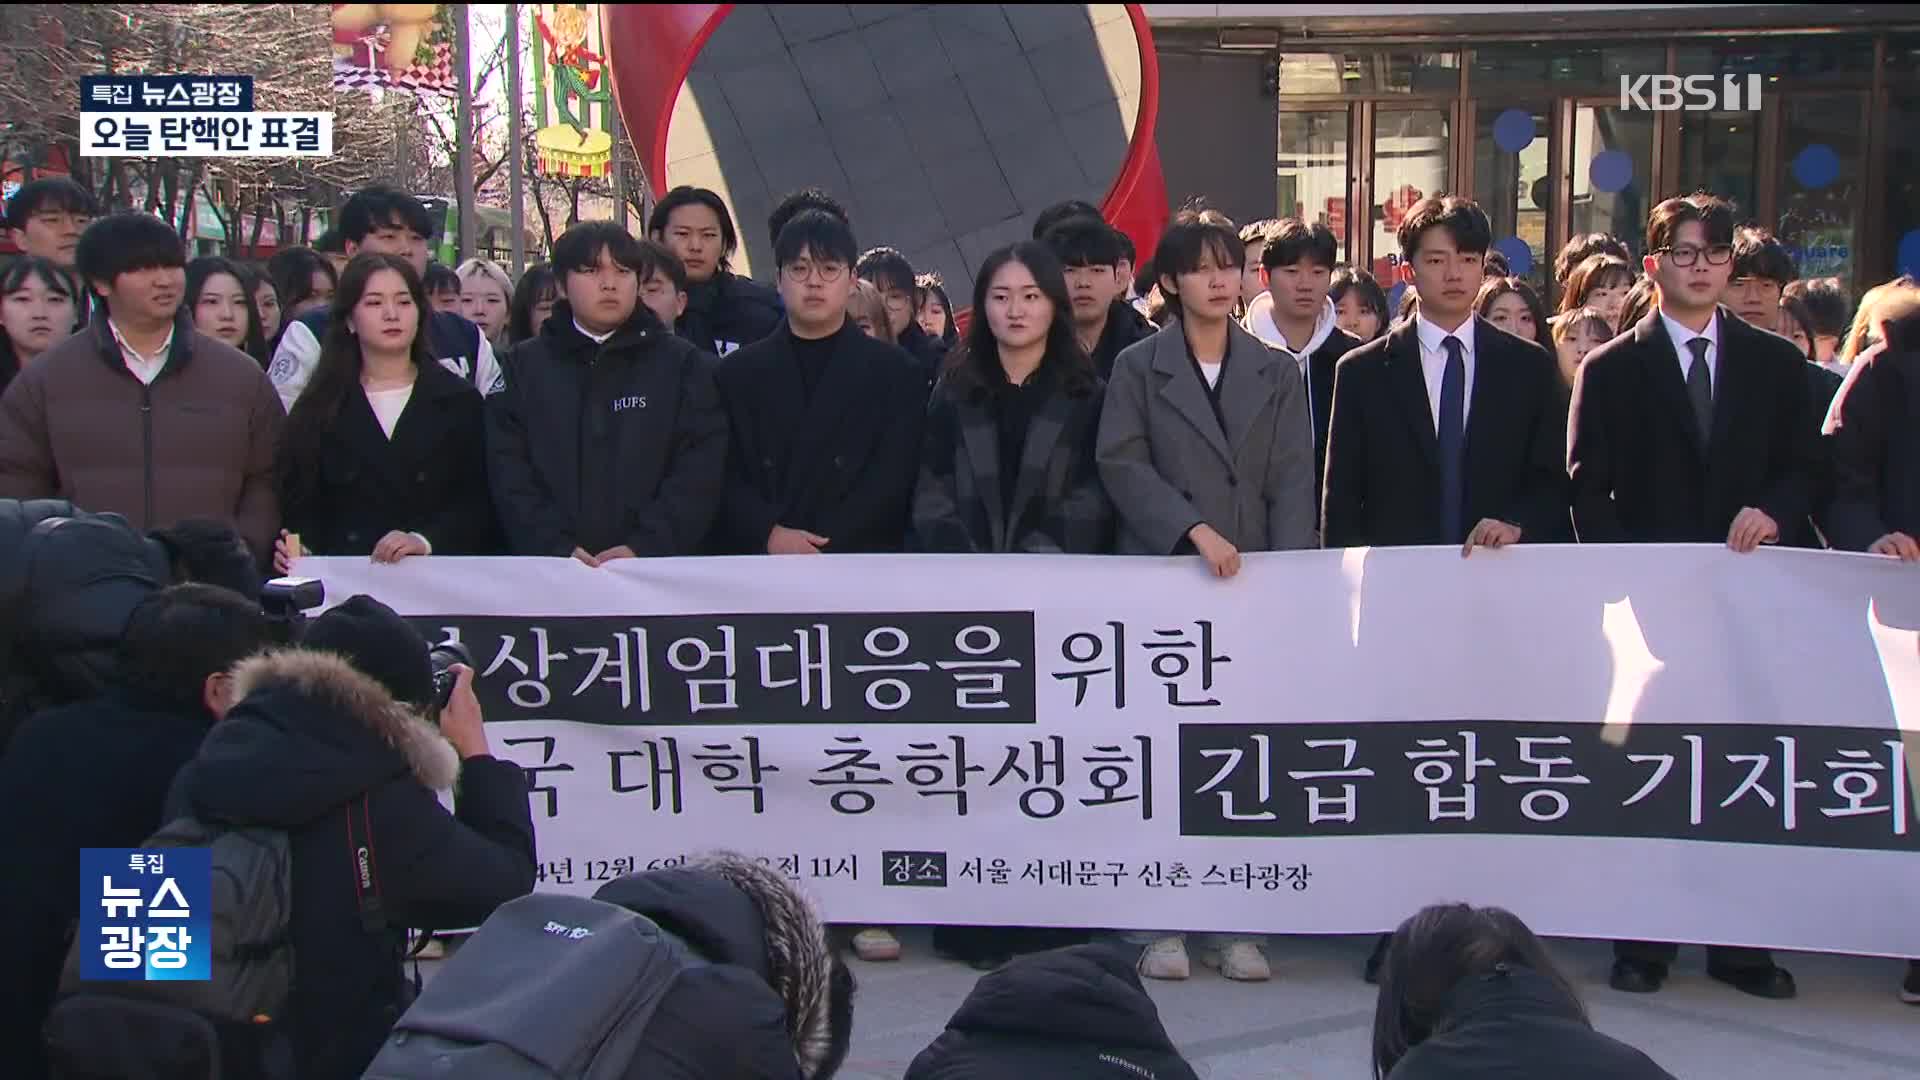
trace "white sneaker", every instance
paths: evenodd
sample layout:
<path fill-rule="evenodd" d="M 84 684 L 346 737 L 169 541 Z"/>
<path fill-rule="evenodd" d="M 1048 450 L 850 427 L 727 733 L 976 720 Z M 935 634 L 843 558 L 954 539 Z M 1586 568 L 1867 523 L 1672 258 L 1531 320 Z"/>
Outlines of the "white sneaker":
<path fill-rule="evenodd" d="M 889 930 L 882 928 L 868 928 L 857 933 L 853 939 L 853 947 L 857 958 L 869 962 L 896 962 L 901 956 L 901 944 Z"/>
<path fill-rule="evenodd" d="M 1220 955 L 1219 969 L 1222 975 L 1229 980 L 1248 982 L 1264 982 L 1271 979 L 1271 970 L 1263 948 L 1258 942 L 1247 940 L 1239 940 L 1228 943 Z"/>
<path fill-rule="evenodd" d="M 1175 935 L 1156 940 L 1143 952 L 1138 969 L 1141 976 L 1145 978 L 1176 981 L 1189 979 L 1191 971 L 1190 961 L 1183 936 Z"/>

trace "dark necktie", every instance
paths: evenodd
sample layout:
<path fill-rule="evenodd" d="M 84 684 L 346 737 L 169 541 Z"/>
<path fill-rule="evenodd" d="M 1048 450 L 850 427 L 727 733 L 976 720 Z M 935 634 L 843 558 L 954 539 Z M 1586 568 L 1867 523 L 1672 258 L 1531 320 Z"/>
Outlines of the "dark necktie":
<path fill-rule="evenodd" d="M 1464 541 L 1466 534 L 1464 515 L 1464 423 L 1465 388 L 1464 345 L 1457 337 L 1449 336 L 1442 341 L 1447 354 L 1439 398 L 1438 444 L 1441 493 L 1441 529 L 1444 541 L 1449 544 Z"/>
<path fill-rule="evenodd" d="M 1711 343 L 1706 337 L 1694 337 L 1686 343 L 1692 354 L 1686 377 L 1688 395 L 1697 424 L 1700 441 L 1703 446 L 1710 442 L 1712 430 L 1713 402 L 1712 377 L 1706 360 Z"/>

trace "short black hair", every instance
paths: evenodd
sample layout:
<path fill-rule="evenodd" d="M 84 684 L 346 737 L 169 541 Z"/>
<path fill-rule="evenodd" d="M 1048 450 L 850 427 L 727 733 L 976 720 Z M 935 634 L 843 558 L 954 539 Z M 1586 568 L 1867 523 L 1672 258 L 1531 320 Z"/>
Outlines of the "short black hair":
<path fill-rule="evenodd" d="M 1421 200 L 1411 208 L 1398 229 L 1397 238 L 1403 259 L 1410 262 L 1415 258 L 1425 233 L 1436 228 L 1445 229 L 1453 239 L 1457 250 L 1463 253 L 1485 253 L 1492 245 L 1492 228 L 1487 214 L 1472 200 L 1451 195 L 1435 195 Z"/>
<path fill-rule="evenodd" d="M 1115 228 L 1114 232 L 1120 245 L 1122 259 L 1129 264 L 1138 264 L 1137 253 L 1135 245 L 1131 237 L 1123 229 Z"/>
<path fill-rule="evenodd" d="M 1575 268 L 1594 254 L 1610 254 L 1629 262 L 1633 261 L 1631 253 L 1625 242 L 1610 234 L 1593 232 L 1572 237 L 1561 250 L 1554 263 L 1554 279 L 1557 284 L 1564 284 Z"/>
<path fill-rule="evenodd" d="M 455 270 L 435 261 L 428 264 L 422 280 L 424 291 L 429 297 L 448 291 L 458 293 L 462 291 L 462 283 Z"/>
<path fill-rule="evenodd" d="M 23 229 L 33 216 L 48 209 L 77 213 L 92 217 L 98 215 L 98 206 L 93 194 L 68 177 L 41 177 L 23 184 L 6 204 L 4 219 L 0 219 L 8 228 Z"/>
<path fill-rule="evenodd" d="M 344 242 L 360 244 L 373 232 L 396 223 L 425 238 L 433 238 L 439 231 L 426 206 L 415 196 L 390 185 L 374 183 L 352 195 L 342 207 L 337 227 Z"/>
<path fill-rule="evenodd" d="M 641 240 L 640 244 L 652 256 L 655 268 L 642 278 L 642 283 L 655 272 L 664 272 L 679 293 L 686 293 L 689 289 L 689 281 L 683 261 L 664 245 L 651 240 Z"/>
<path fill-rule="evenodd" d="M 580 222 L 567 229 L 553 244 L 551 262 L 564 294 L 566 274 L 574 272 L 590 273 L 597 268 L 601 254 L 606 253 L 615 264 L 633 270 L 643 283 L 660 267 L 655 253 L 661 250 L 657 244 L 645 243 L 611 221 Z"/>
<path fill-rule="evenodd" d="M 313 241 L 313 249 L 320 254 L 345 255 L 344 247 L 345 241 L 338 228 L 328 228 L 320 233 Z"/>
<path fill-rule="evenodd" d="M 189 712 L 204 708 L 204 684 L 210 676 L 229 671 L 239 662 L 264 648 L 269 642 L 269 622 L 259 605 L 229 590 L 211 585 L 192 583 L 172 586 L 146 595 L 132 610 L 119 642 L 116 678 L 144 702 Z"/>
<path fill-rule="evenodd" d="M 158 217 L 136 211 L 121 211 L 94 220 L 81 234 L 75 252 L 76 268 L 87 283 L 102 282 L 111 287 L 122 274 L 156 268 L 184 268 L 187 262 L 181 236 Z"/>
<path fill-rule="evenodd" d="M 1753 224 L 1736 228 L 1734 243 L 1733 279 L 1756 278 L 1776 282 L 1783 288 L 1799 276 L 1793 257 L 1768 229 Z"/>
<path fill-rule="evenodd" d="M 1204 254 L 1210 251 L 1222 266 L 1244 267 L 1245 250 L 1231 221 L 1220 217 L 1217 213 L 1186 209 L 1177 214 L 1161 238 L 1153 257 L 1153 269 L 1158 278 L 1174 277 L 1196 271 Z"/>
<path fill-rule="evenodd" d="M 821 210 L 850 223 L 850 218 L 844 206 L 819 186 L 810 186 L 786 195 L 769 215 L 767 222 L 769 243 L 776 242 L 780 232 L 794 216 L 807 210 Z"/>
<path fill-rule="evenodd" d="M 1732 203 L 1716 195 L 1702 191 L 1685 196 L 1670 198 L 1657 205 L 1650 214 L 1646 234 L 1646 253 L 1651 254 L 1669 249 L 1680 227 L 1690 222 L 1699 222 L 1704 226 L 1707 245 L 1733 244 L 1735 228 L 1734 220 L 1735 212 Z"/>
<path fill-rule="evenodd" d="M 1827 336 L 1844 339 L 1848 332 L 1853 318 L 1853 301 L 1844 283 L 1837 276 L 1793 282 L 1783 295 L 1797 298 L 1804 306 L 1807 318 L 1805 327 L 1810 337 Z"/>
<path fill-rule="evenodd" d="M 819 259 L 838 261 L 852 267 L 857 259 L 857 247 L 849 222 L 824 210 L 807 210 L 798 214 L 783 227 L 775 243 L 775 264 L 784 267 L 796 261 L 805 253 Z"/>
<path fill-rule="evenodd" d="M 1073 199 L 1051 205 L 1042 210 L 1036 217 L 1032 230 L 1032 239 L 1041 240 L 1057 225 L 1074 218 L 1088 217 L 1097 220 L 1103 220 L 1098 208 L 1083 200 Z"/>
<path fill-rule="evenodd" d="M 220 587 L 257 603 L 261 593 L 261 573 L 245 541 L 230 523 L 210 518 L 189 518 L 148 534 L 167 552 L 174 582 L 196 582 Z"/>
<path fill-rule="evenodd" d="M 1118 232 L 1101 220 L 1077 217 L 1065 221 L 1048 231 L 1043 240 L 1066 268 L 1103 266 L 1117 267 L 1123 255 Z"/>
<path fill-rule="evenodd" d="M 726 270 L 731 257 L 738 247 L 738 235 L 731 215 L 722 197 L 710 189 L 682 185 L 674 188 L 658 201 L 648 221 L 647 233 L 656 238 L 663 238 L 671 215 L 677 210 L 694 205 L 704 206 L 714 212 L 718 219 L 723 243 L 722 256 L 718 261 L 719 269 Z"/>
<path fill-rule="evenodd" d="M 1269 223 L 1263 236 L 1266 245 L 1262 254 L 1261 265 L 1269 270 L 1308 261 L 1331 270 L 1336 266 L 1338 242 L 1328 227 L 1317 222 L 1310 224 L 1294 218 L 1285 218 Z"/>
<path fill-rule="evenodd" d="M 856 276 L 872 283 L 883 290 L 891 288 L 910 293 L 916 288 L 916 273 L 910 262 L 895 248 L 883 246 L 871 249 L 860 256 L 855 267 Z"/>

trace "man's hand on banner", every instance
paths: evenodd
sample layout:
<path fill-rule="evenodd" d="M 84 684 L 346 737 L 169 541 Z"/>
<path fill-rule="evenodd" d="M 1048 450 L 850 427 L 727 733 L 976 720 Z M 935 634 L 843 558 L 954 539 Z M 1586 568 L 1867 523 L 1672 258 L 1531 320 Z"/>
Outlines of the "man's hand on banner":
<path fill-rule="evenodd" d="M 1522 531 L 1519 527 L 1497 519 L 1487 518 L 1481 520 L 1470 533 L 1462 550 L 1462 557 L 1468 557 L 1476 546 L 1492 548 L 1499 548 L 1517 543 L 1521 540 Z"/>
<path fill-rule="evenodd" d="M 1895 531 L 1889 533 L 1878 540 L 1868 549 L 1869 553 L 1895 557 L 1905 562 L 1920 562 L 1920 543 L 1907 533 Z"/>
<path fill-rule="evenodd" d="M 1749 507 L 1741 510 L 1732 523 L 1727 542 L 1730 548 L 1739 553 L 1750 553 L 1762 544 L 1777 542 L 1779 535 L 1779 525 L 1764 512 L 1755 508 Z"/>
<path fill-rule="evenodd" d="M 809 532 L 776 525 L 768 537 L 767 550 L 769 554 L 819 554 L 821 549 L 830 543 L 830 539 Z"/>
<path fill-rule="evenodd" d="M 615 560 L 636 558 L 636 553 L 628 546 L 622 545 L 608 549 L 595 556 L 596 565 L 602 565 Z"/>
<path fill-rule="evenodd" d="M 577 546 L 571 554 L 571 558 L 581 562 L 590 567 L 596 568 L 600 565 L 599 558 Z"/>

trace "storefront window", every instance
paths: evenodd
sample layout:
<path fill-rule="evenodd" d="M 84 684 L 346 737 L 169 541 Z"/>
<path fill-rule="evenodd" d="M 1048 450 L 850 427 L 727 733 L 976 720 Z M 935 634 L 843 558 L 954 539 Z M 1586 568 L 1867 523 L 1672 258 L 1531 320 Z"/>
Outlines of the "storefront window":
<path fill-rule="evenodd" d="M 1447 109 L 1381 110 L 1375 114 L 1373 204 L 1370 210 L 1373 223 L 1373 273 L 1384 283 L 1393 279 L 1399 259 L 1398 228 L 1408 212 L 1419 200 L 1447 190 L 1450 180 L 1448 155 L 1451 142 Z"/>
<path fill-rule="evenodd" d="M 1621 75 L 1631 77 L 1665 72 L 1665 48 L 1634 45 L 1570 48 L 1550 42 L 1488 45 L 1474 48 L 1470 84 L 1476 94 L 1505 90 L 1520 92 L 1542 89 L 1559 96 L 1617 96 Z"/>
<path fill-rule="evenodd" d="M 1398 94 L 1458 94 L 1460 54 L 1444 52 L 1370 52 L 1366 53 L 1286 53 L 1280 57 L 1279 93 L 1283 96 L 1324 96 Z"/>
<path fill-rule="evenodd" d="M 1892 97 L 1885 121 L 1888 138 L 1888 152 L 1886 160 L 1886 235 L 1892 251 L 1892 273 L 1920 276 L 1920 92 L 1906 92 Z"/>
<path fill-rule="evenodd" d="M 1778 222 L 1775 233 L 1793 254 L 1804 277 L 1836 276 L 1849 281 L 1854 273 L 1858 204 L 1863 178 L 1863 152 L 1865 137 L 1860 95 L 1836 94 L 1787 98 L 1782 111 L 1778 179 Z"/>
<path fill-rule="evenodd" d="M 1348 257 L 1348 137 L 1349 109 L 1279 113 L 1277 184 L 1277 209 L 1280 216 L 1293 216 L 1307 222 L 1327 225 L 1338 241 L 1338 261 L 1344 264 Z"/>
<path fill-rule="evenodd" d="M 1615 106 L 1580 106 L 1576 107 L 1572 135 L 1572 202 L 1569 210 L 1570 236 L 1590 232 L 1608 233 L 1624 241 L 1637 259 L 1643 252 L 1646 217 L 1650 209 L 1651 164 L 1655 113 L 1621 110 Z"/>
<path fill-rule="evenodd" d="M 1514 273 L 1543 289 L 1552 264 L 1547 248 L 1548 211 L 1551 187 L 1549 147 L 1552 109 L 1545 104 L 1504 108 L 1483 100 L 1477 106 L 1475 140 L 1474 197 L 1491 219 L 1495 250 L 1505 255 Z"/>
<path fill-rule="evenodd" d="M 1870 35 L 1825 35 L 1789 38 L 1728 39 L 1685 43 L 1676 49 L 1675 73 L 1682 76 L 1697 75 L 1715 76 L 1759 74 L 1766 77 L 1767 89 L 1780 82 L 1796 87 L 1827 82 L 1865 82 L 1871 78 L 1874 46 Z"/>
<path fill-rule="evenodd" d="M 1677 114 L 1680 136 L 1678 191 L 1707 190 L 1736 202 L 1738 219 L 1745 220 L 1757 214 L 1759 114 L 1752 112 L 1684 112 Z"/>

